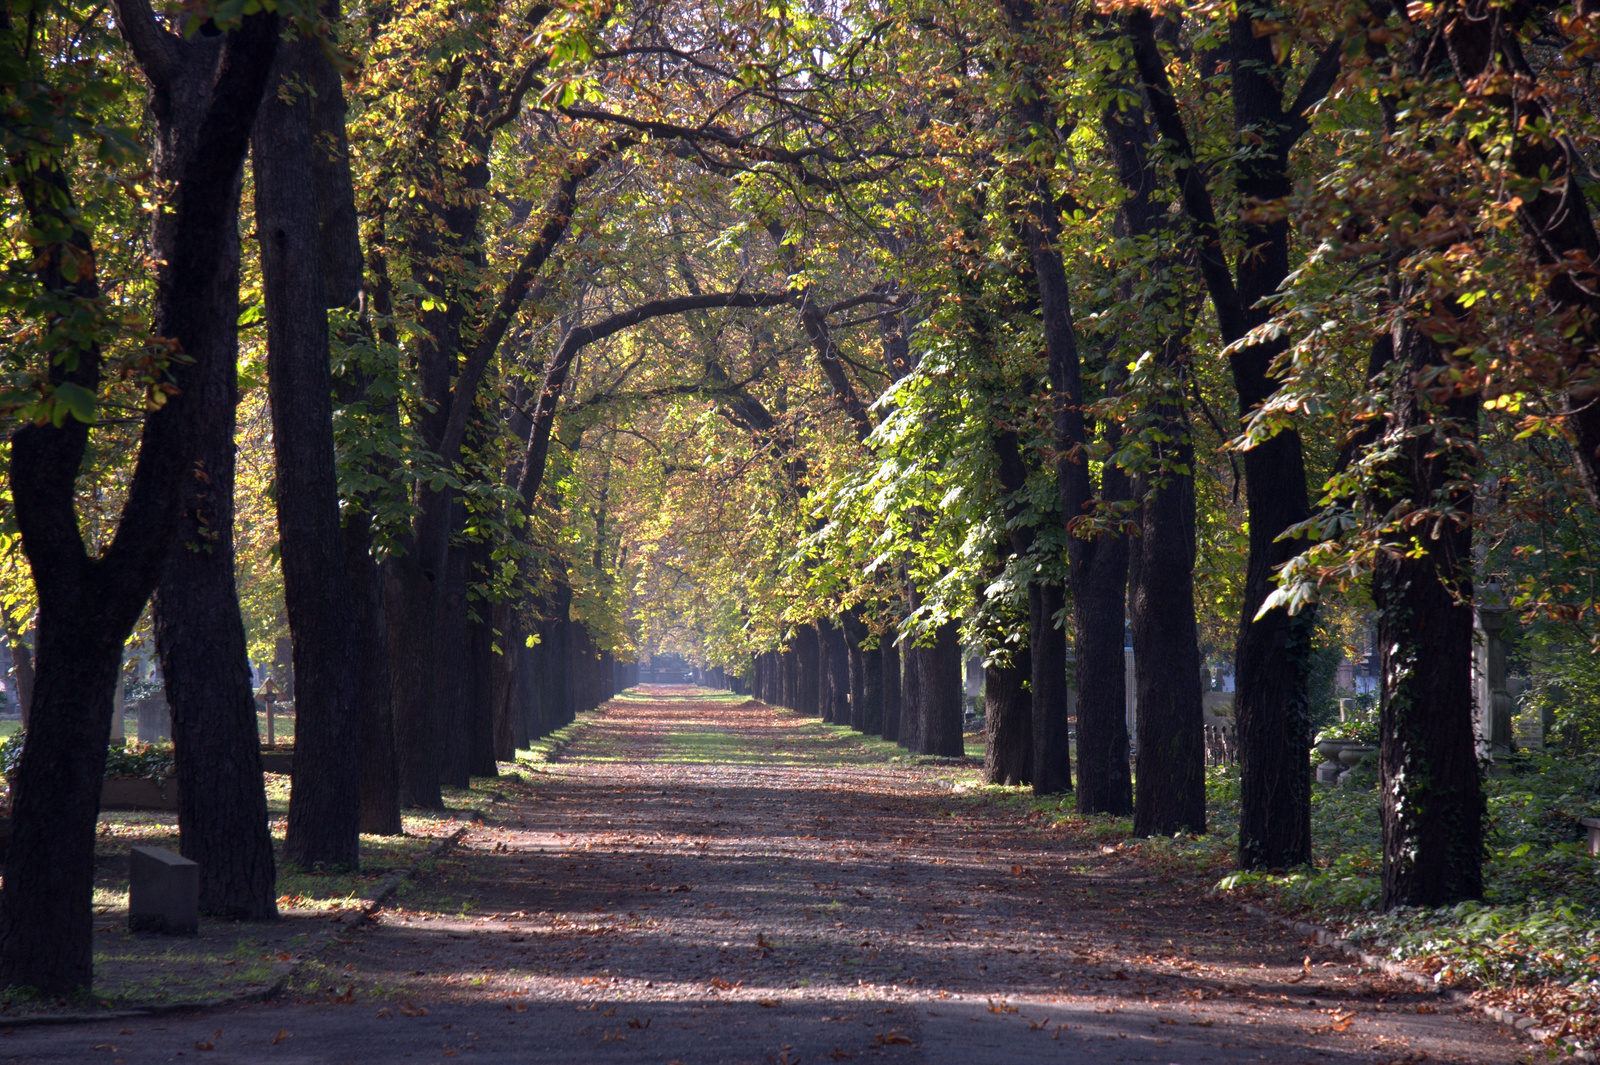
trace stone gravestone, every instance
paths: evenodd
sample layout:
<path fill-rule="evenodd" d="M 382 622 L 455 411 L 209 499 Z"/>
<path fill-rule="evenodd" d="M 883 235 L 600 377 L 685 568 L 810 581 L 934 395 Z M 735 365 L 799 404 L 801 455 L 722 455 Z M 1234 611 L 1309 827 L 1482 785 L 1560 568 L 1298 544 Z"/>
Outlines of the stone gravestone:
<path fill-rule="evenodd" d="M 129 930 L 133 932 L 154 932 L 171 935 L 194 935 L 198 933 L 198 863 L 167 850 L 153 847 L 132 847 L 130 854 Z"/>
<path fill-rule="evenodd" d="M 171 734 L 171 712 L 163 691 L 158 691 L 137 701 L 137 737 L 140 743 L 152 743 L 168 741 Z"/>

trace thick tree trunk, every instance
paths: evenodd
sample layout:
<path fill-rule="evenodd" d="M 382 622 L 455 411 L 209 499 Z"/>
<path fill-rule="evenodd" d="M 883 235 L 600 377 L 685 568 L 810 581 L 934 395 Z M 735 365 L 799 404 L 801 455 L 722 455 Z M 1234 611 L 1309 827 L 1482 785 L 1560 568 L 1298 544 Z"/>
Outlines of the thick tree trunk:
<path fill-rule="evenodd" d="M 877 648 L 866 649 L 862 646 L 871 638 L 870 630 L 860 618 L 857 610 L 852 608 L 841 617 L 850 654 L 851 726 L 863 734 L 874 735 L 882 732 L 883 705 L 881 651 Z"/>
<path fill-rule="evenodd" d="M 900 645 L 894 640 L 893 630 L 879 635 L 883 713 L 882 736 L 885 740 L 898 742 L 899 738 L 903 701 L 901 659 Z"/>
<path fill-rule="evenodd" d="M 398 835 L 402 833 L 399 786 L 391 696 L 387 632 L 385 623 L 382 573 L 372 554 L 370 515 L 352 509 L 344 528 L 347 569 L 350 578 L 357 633 L 360 751 L 358 831 L 369 834 Z"/>
<path fill-rule="evenodd" d="M 1065 606 L 1064 590 L 1059 584 L 1033 583 L 1028 586 L 1030 644 L 1029 649 L 1030 686 L 1028 736 L 1025 744 L 1016 742 L 1030 751 L 1030 767 L 1018 777 L 1032 784 L 1034 794 L 1041 796 L 1062 794 L 1072 790 L 1071 744 L 1067 676 L 1067 637 L 1054 618 Z"/>
<path fill-rule="evenodd" d="M 491 757 L 495 762 L 512 762 L 518 747 L 526 746 L 525 722 L 518 710 L 519 685 L 518 672 L 520 658 L 517 652 L 523 642 L 519 614 L 515 602 L 504 601 L 495 603 L 492 609 L 493 628 L 501 634 L 497 645 L 498 653 L 490 653 L 490 667 L 493 680 L 490 689 L 490 728 L 492 748 Z M 519 736 L 519 724 L 523 726 Z"/>
<path fill-rule="evenodd" d="M 1301 541 L 1279 537 L 1309 515 L 1302 445 L 1294 430 L 1280 430 L 1274 437 L 1243 452 L 1249 526 L 1249 554 L 1235 659 L 1236 682 L 1235 713 L 1241 768 L 1240 866 L 1246 869 L 1281 868 L 1310 861 L 1309 686 L 1314 614 L 1308 610 L 1292 617 L 1281 607 L 1257 616 L 1271 590 L 1274 574 L 1298 552 Z M 1253 218 L 1240 225 L 1241 254 L 1230 272 L 1206 174 L 1185 160 L 1175 169 L 1182 202 L 1194 230 L 1197 265 L 1207 284 L 1223 341 L 1236 346 L 1229 358 L 1241 418 L 1246 418 L 1279 389 L 1272 363 L 1288 346 L 1284 335 L 1245 343 L 1246 336 L 1272 313 L 1262 302 L 1275 293 L 1288 274 L 1288 221 L 1280 217 Z M 1289 75 L 1287 53 L 1278 54 L 1274 40 L 1255 31 L 1270 12 L 1258 5 L 1241 7 L 1228 29 L 1234 131 L 1254 147 L 1235 156 L 1233 193 L 1241 203 L 1278 203 L 1290 194 L 1289 152 L 1306 127 L 1303 107 L 1321 97 L 1337 73 L 1337 64 L 1320 64 L 1296 96 L 1307 103 L 1286 111 L 1284 95 Z M 1182 160 L 1195 158 L 1157 46 L 1150 13 L 1139 8 L 1125 17 L 1152 122 Z"/>
<path fill-rule="evenodd" d="M 919 750 L 922 719 L 922 683 L 923 655 L 907 641 L 902 641 L 900 650 L 901 668 L 901 688 L 900 711 L 896 741 L 902 746 L 913 751 Z"/>
<path fill-rule="evenodd" d="M 337 78 L 319 77 L 319 68 L 328 64 L 319 41 L 304 38 L 280 48 L 272 82 L 255 124 L 253 153 L 257 224 L 268 334 L 269 391 L 273 416 L 277 512 L 286 609 L 294 646 L 296 745 L 285 859 L 306 868 L 325 865 L 355 868 L 358 862 L 360 731 L 358 636 L 341 529 L 332 421 L 332 384 L 327 316 L 329 286 L 324 276 L 324 243 L 315 177 L 317 170 L 312 95 L 292 87 L 312 80 L 337 87 Z"/>
<path fill-rule="evenodd" d="M 848 652 L 844 633 L 841 627 L 830 619 L 823 618 L 817 624 L 819 635 L 819 698 L 823 704 L 823 719 L 832 723 L 847 726 L 851 725 L 849 666 Z"/>
<path fill-rule="evenodd" d="M 203 911 L 231 919 L 268 920 L 277 917 L 273 846 L 267 826 L 258 729 L 244 631 L 234 580 L 234 436 L 237 395 L 236 359 L 219 357 L 208 362 L 205 380 L 197 382 L 205 413 L 200 428 L 201 441 L 192 476 L 183 493 L 183 515 L 152 604 L 155 636 L 171 714 L 179 797 L 180 852 L 200 864 L 200 900 Z M 218 337 L 222 350 L 237 347 L 237 335 L 227 338 L 221 320 L 237 321 L 238 243 L 236 228 L 219 274 Z"/>
<path fill-rule="evenodd" d="M 913 655 L 921 660 L 918 670 L 919 688 L 919 721 L 916 742 L 911 748 L 915 753 L 957 758 L 964 754 L 963 723 L 964 691 L 961 678 L 962 652 L 959 635 L 959 622 L 950 620 L 938 627 L 931 645 L 914 649 Z"/>
<path fill-rule="evenodd" d="M 797 626 L 792 645 L 792 685 L 789 691 L 788 707 L 806 716 L 820 716 L 823 711 L 820 682 L 820 670 L 823 657 L 821 653 L 821 638 L 817 626 L 810 624 Z"/>
<path fill-rule="evenodd" d="M 1199 680 L 1201 664 L 1194 606 L 1195 503 L 1192 476 L 1178 471 L 1192 468 L 1193 456 L 1186 426 L 1176 412 L 1168 412 L 1164 435 L 1175 442 L 1161 485 L 1145 485 L 1140 520 L 1142 535 L 1133 538 L 1130 592 L 1138 737 L 1134 832 L 1135 836 L 1169 836 L 1181 831 L 1206 832 L 1204 728 Z"/>
<path fill-rule="evenodd" d="M 1032 783 L 1032 695 L 1028 685 L 1032 670 L 1030 649 L 1021 648 L 1013 651 L 1009 662 L 985 665 L 985 754 L 983 781 L 990 784 L 1019 785 Z"/>
<path fill-rule="evenodd" d="M 442 784 L 463 788 L 470 786 L 470 759 L 472 732 L 471 644 L 467 608 L 468 557 L 464 545 L 453 545 L 448 549 L 438 623 L 435 701 L 440 729 L 441 760 L 440 777 Z"/>
<path fill-rule="evenodd" d="M 1393 348 L 1398 364 L 1384 439 L 1378 446 L 1393 450 L 1380 487 L 1371 495 L 1375 510 L 1384 519 L 1403 523 L 1405 515 L 1449 503 L 1457 518 L 1434 519 L 1387 535 L 1394 549 L 1380 556 L 1373 577 L 1382 681 L 1380 758 L 1383 837 L 1383 907 L 1437 906 L 1482 898 L 1483 821 L 1485 813 L 1474 734 L 1471 672 L 1474 644 L 1471 532 L 1472 494 L 1456 486 L 1473 484 L 1471 438 L 1475 436 L 1479 396 L 1456 397 L 1441 406 L 1421 392 L 1420 384 L 1447 362 L 1444 355 L 1420 328 L 1400 328 Z"/>
<path fill-rule="evenodd" d="M 151 238 L 158 268 L 154 321 L 155 335 L 173 338 L 190 360 L 168 368 L 179 389 L 161 409 L 146 415 L 138 457 L 115 538 L 102 558 L 89 559 L 79 534 L 74 491 L 88 440 L 85 423 L 24 425 L 12 438 L 10 478 L 17 522 L 40 599 L 36 675 L 29 734 L 16 775 L 11 838 L 0 905 L 0 986 L 28 986 L 53 996 L 87 988 L 92 976 L 94 839 L 113 702 L 124 644 L 161 572 L 181 515 L 180 492 L 199 452 L 202 388 L 214 360 L 232 360 L 228 277 L 228 233 L 237 220 L 230 212 L 254 114 L 276 47 L 276 17 L 246 16 L 240 29 L 219 38 L 185 40 L 165 34 L 147 7 L 118 4 L 117 21 L 153 82 L 152 107 L 164 171 L 176 178 Z M 100 296 L 90 242 L 62 213 L 71 198 L 64 171 L 37 160 L 18 183 L 33 222 L 43 231 L 61 231 L 78 259 L 73 282 L 62 277 L 60 244 L 43 249 L 34 270 L 48 293 L 66 300 L 95 300 Z M 58 359 L 50 380 L 98 392 L 101 352 L 68 336 L 60 350 L 77 356 L 70 367 Z M 0 31 L 14 33 L 7 16 L 0 15 Z"/>
<path fill-rule="evenodd" d="M 384 565 L 385 617 L 391 675 L 391 703 L 397 759 L 400 804 L 405 807 L 442 809 L 440 729 L 433 696 L 435 683 L 433 646 L 437 619 L 437 571 L 424 569 L 414 554 L 391 556 Z"/>
<path fill-rule="evenodd" d="M 469 775 L 481 777 L 498 777 L 496 722 L 505 715 L 496 713 L 497 700 L 502 697 L 507 686 L 501 679 L 504 656 L 495 653 L 494 629 L 490 621 L 490 617 L 469 621 L 469 639 L 470 657 L 468 679 L 470 687 Z M 473 545 L 473 561 L 475 569 L 487 560 L 486 545 Z M 486 614 L 491 610 L 488 604 L 480 602 L 475 607 Z"/>
<path fill-rule="evenodd" d="M 1096 543 L 1093 564 L 1078 567 L 1073 592 L 1077 694 L 1078 811 L 1084 813 L 1126 815 L 1133 811 L 1129 737 L 1126 718 L 1125 605 L 1127 538 L 1107 536 Z"/>

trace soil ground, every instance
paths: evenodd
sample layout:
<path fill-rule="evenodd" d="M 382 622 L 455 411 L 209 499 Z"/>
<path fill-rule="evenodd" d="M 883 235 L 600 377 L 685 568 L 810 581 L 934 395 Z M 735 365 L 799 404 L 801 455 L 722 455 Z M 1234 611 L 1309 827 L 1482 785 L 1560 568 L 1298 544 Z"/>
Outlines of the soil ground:
<path fill-rule="evenodd" d="M 0 1029 L 0 1062 L 390 1063 L 411 1062 L 819 1065 L 831 1061 L 976 1064 L 1018 1062 L 1510 1063 L 1531 1060 L 1531 1051 L 1506 1029 L 1248 916 L 1195 888 L 1133 866 L 1082 832 L 1043 831 L 1017 809 L 953 794 L 971 767 L 889 761 L 894 748 L 726 694 L 663 685 L 629 692 L 587 718 L 557 762 L 535 772 L 531 798 L 513 800 L 365 927 L 338 938 L 273 1002 L 121 1021 Z"/>

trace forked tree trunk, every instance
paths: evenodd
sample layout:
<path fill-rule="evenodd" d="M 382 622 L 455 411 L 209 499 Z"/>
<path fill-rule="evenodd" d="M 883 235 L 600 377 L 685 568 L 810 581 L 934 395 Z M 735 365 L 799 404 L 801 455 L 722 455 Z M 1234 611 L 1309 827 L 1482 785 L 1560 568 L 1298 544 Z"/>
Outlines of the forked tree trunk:
<path fill-rule="evenodd" d="M 182 160 L 167 169 L 176 178 L 153 233 L 153 251 L 159 263 L 154 316 L 155 335 L 173 338 L 190 360 L 168 367 L 179 392 L 145 418 L 139 452 L 115 538 L 102 558 L 89 559 L 78 531 L 74 489 L 88 442 L 88 426 L 74 420 L 23 426 L 12 438 L 10 478 L 17 522 L 39 597 L 36 681 L 28 738 L 15 779 L 12 836 L 0 904 L 0 986 L 26 986 L 54 996 L 88 988 L 92 977 L 94 839 L 113 703 L 124 644 L 160 574 L 181 515 L 180 488 L 199 454 L 202 387 L 214 359 L 232 360 L 227 272 L 230 213 L 253 118 L 276 49 L 276 18 L 263 14 L 245 17 L 239 30 L 216 38 L 181 39 L 164 33 L 146 5 L 117 3 L 117 21 L 150 79 L 158 144 Z M 43 249 L 34 270 L 43 290 L 63 300 L 96 300 L 100 296 L 90 241 L 70 220 L 71 190 L 64 171 L 45 160 L 20 169 L 19 192 L 36 227 L 61 232 L 78 260 L 73 281 L 62 276 L 60 245 Z M 67 336 L 61 349 L 76 356 L 70 368 L 58 360 L 50 379 L 99 393 L 99 347 Z M 8 13 L 0 12 L 0 32 L 19 57 L 29 54 L 33 41 L 17 41 Z"/>

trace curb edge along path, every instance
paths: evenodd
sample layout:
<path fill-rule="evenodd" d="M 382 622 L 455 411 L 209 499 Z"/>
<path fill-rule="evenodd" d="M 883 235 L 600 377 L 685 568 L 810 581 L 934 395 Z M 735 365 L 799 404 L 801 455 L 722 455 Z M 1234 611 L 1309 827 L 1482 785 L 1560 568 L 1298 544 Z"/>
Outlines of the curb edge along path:
<path fill-rule="evenodd" d="M 1328 946 L 1360 961 L 1365 966 L 1378 969 L 1389 975 L 1436 994 L 1455 1005 L 1469 1008 L 1511 1028 L 1541 1051 L 1554 1052 L 1585 1062 L 1600 1062 L 1600 1055 L 1588 1050 L 1567 1050 L 1551 1046 L 1547 1041 L 1553 1033 L 1552 1029 L 1538 1027 L 1534 1018 L 1489 1004 L 1475 1001 L 1470 994 L 1455 989 L 1439 987 L 1433 980 L 1399 962 L 1364 951 L 1359 945 L 1323 927 L 1278 914 L 1251 903 L 1236 901 L 1236 905 L 1246 912 L 1311 938 L 1319 945 Z"/>
<path fill-rule="evenodd" d="M 265 987 L 242 993 L 190 1002 L 162 1004 L 107 1011 L 58 1014 L 26 1014 L 18 1017 L 0 1019 L 0 1032 L 18 1028 L 56 1026 L 165 1016 L 180 1013 L 198 1013 L 228 1007 L 269 1001 L 280 993 L 307 963 L 314 960 L 333 942 L 334 932 L 324 931 L 315 934 L 290 967 Z M 414 878 L 425 862 L 438 858 L 459 842 L 475 824 L 485 819 L 479 810 L 463 811 L 470 819 L 448 835 L 440 838 L 409 866 L 380 883 L 371 895 L 361 900 L 353 923 L 346 928 L 359 929 L 367 927 L 372 917 L 406 881 Z"/>

